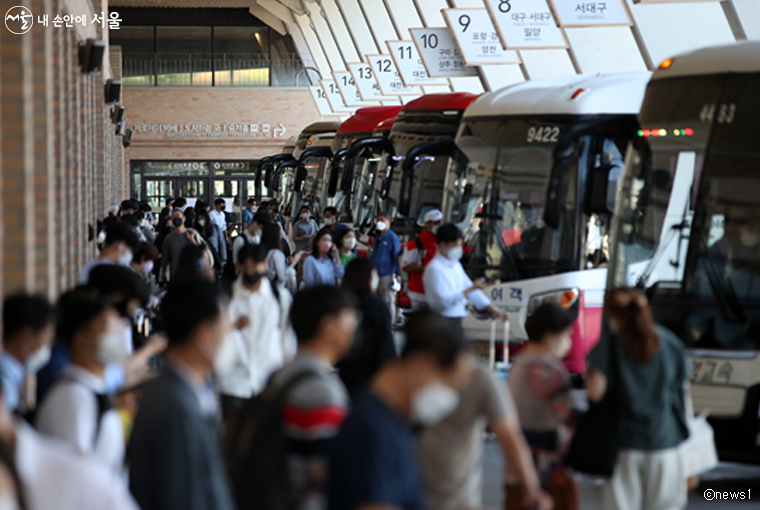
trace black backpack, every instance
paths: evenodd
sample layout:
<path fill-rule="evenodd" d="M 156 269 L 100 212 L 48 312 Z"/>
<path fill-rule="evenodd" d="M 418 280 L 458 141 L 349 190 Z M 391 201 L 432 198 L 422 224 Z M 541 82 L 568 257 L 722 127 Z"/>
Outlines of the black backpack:
<path fill-rule="evenodd" d="M 270 383 L 264 391 L 249 401 L 246 406 L 226 420 L 226 464 L 238 510 L 292 510 L 298 501 L 290 486 L 289 474 L 287 461 L 288 453 L 288 441 L 285 435 L 282 417 L 282 405 L 289 392 L 298 384 L 308 378 L 316 376 L 317 372 L 313 370 L 306 370 L 292 376 L 278 393 Z"/>

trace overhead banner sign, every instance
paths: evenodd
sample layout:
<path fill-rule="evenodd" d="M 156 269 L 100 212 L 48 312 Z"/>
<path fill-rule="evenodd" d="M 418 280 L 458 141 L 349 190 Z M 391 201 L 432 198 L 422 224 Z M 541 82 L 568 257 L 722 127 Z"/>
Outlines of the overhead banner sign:
<path fill-rule="evenodd" d="M 423 61 L 413 40 L 400 40 L 398 41 L 386 41 L 387 46 L 405 85 L 410 86 L 441 85 L 449 85 L 448 80 L 439 78 L 433 78 L 429 76 Z"/>
<path fill-rule="evenodd" d="M 362 62 L 360 63 L 348 63 L 347 65 L 363 101 L 377 101 L 398 99 L 398 97 L 386 97 L 380 89 L 374 73 L 370 64 Z"/>
<path fill-rule="evenodd" d="M 487 8 L 502 44 L 505 49 L 535 49 L 568 48 L 568 43 L 561 29 L 557 26 L 546 0 L 485 0 Z M 576 3 L 582 3 L 582 0 L 576 0 Z"/>
<path fill-rule="evenodd" d="M 477 68 L 467 66 L 457 45 L 448 28 L 442 27 L 438 28 L 414 28 L 410 29 L 415 44 L 422 59 L 429 76 L 434 77 L 450 77 L 473 76 L 477 75 Z"/>
<path fill-rule="evenodd" d="M 346 105 L 340 92 L 334 80 L 324 80 L 323 78 L 320 82 L 333 111 L 339 113 L 349 113 L 354 111 L 354 109 L 347 106 Z"/>
<path fill-rule="evenodd" d="M 361 107 L 378 106 L 380 103 L 376 101 L 363 101 L 357 87 L 354 79 L 349 71 L 333 71 L 334 78 L 346 106 L 353 107 Z"/>
<path fill-rule="evenodd" d="M 713 1 L 727 1 L 725 0 L 633 0 L 633 4 L 644 3 L 680 3 L 700 1 L 702 2 Z"/>
<path fill-rule="evenodd" d="M 381 92 L 385 95 L 410 96 L 417 96 L 422 94 L 422 90 L 418 87 L 409 86 L 405 85 L 391 56 L 386 54 L 370 54 L 366 56 L 367 60 L 371 65 L 377 81 L 380 87 Z"/>
<path fill-rule="evenodd" d="M 321 116 L 336 116 L 337 114 L 333 112 L 329 103 L 325 92 L 320 85 L 312 85 L 308 87 L 313 98 Z"/>
<path fill-rule="evenodd" d="M 485 8 L 457 8 L 455 9 L 443 9 L 447 23 L 455 38 L 467 65 L 508 64 L 517 64 L 521 63 L 520 57 L 516 51 L 503 49 L 497 33 Z"/>
<path fill-rule="evenodd" d="M 622 0 L 589 1 L 575 0 L 550 0 L 554 11 L 557 15 L 560 25 L 564 27 L 616 26 L 629 26 L 633 24 L 625 7 Z"/>

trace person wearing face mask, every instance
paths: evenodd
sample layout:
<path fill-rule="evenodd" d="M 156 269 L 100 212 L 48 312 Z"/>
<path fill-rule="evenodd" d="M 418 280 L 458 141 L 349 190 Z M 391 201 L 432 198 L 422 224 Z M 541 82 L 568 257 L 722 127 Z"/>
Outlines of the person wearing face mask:
<path fill-rule="evenodd" d="M 312 241 L 319 229 L 317 224 L 311 217 L 310 207 L 305 205 L 300 208 L 299 219 L 293 224 L 292 235 L 293 242 L 294 240 L 296 252 L 300 251 L 311 252 L 313 247 Z"/>
<path fill-rule="evenodd" d="M 342 358 L 337 367 L 339 374 L 352 398 L 356 398 L 362 390 L 366 388 L 379 369 L 389 361 L 397 357 L 396 347 L 394 342 L 390 312 L 384 302 L 375 295 L 380 281 L 372 261 L 368 258 L 356 258 L 347 265 L 341 288 L 353 293 L 356 297 L 357 309 L 361 317 L 356 339 L 350 352 Z"/>
<path fill-rule="evenodd" d="M 398 237 L 390 228 L 390 220 L 383 212 L 377 215 L 376 232 L 371 256 L 373 260 L 380 279 L 378 293 L 380 297 L 386 304 L 391 312 L 391 317 L 396 321 L 396 291 L 400 289 L 401 277 L 399 258 L 401 247 Z"/>
<path fill-rule="evenodd" d="M 350 262 L 356 258 L 355 250 L 357 242 L 355 231 L 351 229 L 347 228 L 342 230 L 338 236 L 337 246 L 339 247 L 339 255 L 341 264 L 345 266 Z"/>
<path fill-rule="evenodd" d="M 372 380 L 372 391 L 366 391 L 353 401 L 352 408 L 331 448 L 328 510 L 353 510 L 363 508 L 391 508 L 405 510 L 422 510 L 428 508 L 422 492 L 412 425 L 433 426 L 453 411 L 458 405 L 458 388 L 466 384 L 471 372 L 471 361 L 465 354 L 465 343 L 460 331 L 450 327 L 450 323 L 443 317 L 428 309 L 410 314 L 405 325 L 406 342 L 400 358 L 385 365 Z"/>
<path fill-rule="evenodd" d="M 6 406 L 12 411 L 22 413 L 26 411 L 26 403 L 23 393 L 24 383 L 28 374 L 35 374 L 48 363 L 51 353 L 51 345 L 55 331 L 55 310 L 48 300 L 41 296 L 34 296 L 23 294 L 17 294 L 6 297 L 3 303 L 3 344 L 4 350 L 0 358 L 0 374 Z"/>
<path fill-rule="evenodd" d="M 273 223 L 271 215 L 263 206 L 255 214 L 252 221 L 247 230 L 243 231 L 236 239 L 233 244 L 232 251 L 234 264 L 238 265 L 238 254 L 241 248 L 247 244 L 259 244 L 261 240 L 262 231 L 265 225 Z M 228 265 L 224 267 L 228 271 Z"/>
<path fill-rule="evenodd" d="M 233 293 L 229 311 L 232 323 L 239 326 L 224 345 L 215 365 L 215 375 L 224 417 L 241 409 L 249 399 L 261 392 L 272 373 L 281 367 L 295 355 L 296 341 L 288 320 L 292 299 L 290 293 L 282 289 L 278 290 L 268 276 L 267 252 L 264 246 L 248 244 L 241 249 L 238 266 L 240 276 L 233 286 Z"/>
<path fill-rule="evenodd" d="M 227 222 L 225 210 L 226 206 L 226 201 L 222 198 L 217 198 L 214 202 L 214 210 L 209 213 L 210 219 L 218 233 L 217 239 L 223 242 L 217 244 L 214 248 L 220 255 L 223 251 L 226 254 L 226 247 L 229 240 L 229 233 L 227 227 Z M 226 262 L 226 257 L 224 259 Z"/>
<path fill-rule="evenodd" d="M 130 265 L 133 270 L 140 275 L 143 280 L 147 282 L 154 269 L 155 262 L 159 257 L 158 249 L 151 243 L 144 242 L 140 244 L 134 254 L 133 260 Z"/>
<path fill-rule="evenodd" d="M 337 243 L 338 234 L 348 227 L 338 221 L 339 214 L 337 209 L 331 206 L 325 208 L 323 212 L 324 221 L 323 222 L 324 225 L 320 231 L 329 233 L 332 237 L 334 243 Z"/>
<path fill-rule="evenodd" d="M 138 237 L 134 230 L 124 223 L 115 221 L 107 227 L 105 243 L 98 258 L 86 264 L 82 269 L 78 278 L 77 283 L 81 285 L 87 284 L 91 270 L 99 265 L 107 264 L 129 266 L 133 257 L 133 251 L 138 247 L 139 243 Z"/>
<path fill-rule="evenodd" d="M 509 379 L 509 387 L 514 398 L 521 426 L 531 450 L 541 485 L 553 497 L 555 510 L 577 509 L 579 504 L 579 490 L 577 484 L 567 471 L 562 461 L 571 431 L 567 424 L 573 410 L 572 387 L 568 370 L 561 361 L 569 354 L 572 343 L 571 336 L 575 320 L 572 314 L 556 303 L 544 303 L 531 313 L 524 326 L 530 340 L 527 346 L 514 359 Z M 529 489 L 512 462 L 507 465 L 507 510 L 522 510 Z"/>
<path fill-rule="evenodd" d="M 109 364 L 123 364 L 127 359 L 128 353 L 123 334 L 125 322 L 115 309 L 81 291 L 72 291 L 61 298 L 58 312 L 61 317 L 59 332 L 61 339 L 70 345 L 72 364 L 64 370 L 39 407 L 36 417 L 36 427 L 41 433 L 58 438 L 71 444 L 83 454 L 93 456 L 114 472 L 121 472 L 124 463 L 125 449 L 124 429 L 118 412 L 113 408 L 106 389 L 105 370 Z"/>
<path fill-rule="evenodd" d="M 185 225 L 185 218 L 184 213 L 176 208 L 173 212 L 171 221 L 174 229 L 163 241 L 161 263 L 161 284 L 165 286 L 170 278 L 177 273 L 181 252 L 186 247 L 192 245 L 192 241 L 188 238 L 187 234 L 188 230 Z M 169 273 L 167 275 L 167 269 L 169 269 Z"/>
<path fill-rule="evenodd" d="M 166 366 L 160 375 L 144 386 L 142 399 L 135 421 L 130 444 L 130 489 L 142 510 L 233 510 L 235 506 L 228 483 L 219 443 L 216 396 L 209 379 L 223 344 L 230 335 L 231 327 L 228 310 L 217 284 L 203 281 L 187 281 L 170 285 L 160 307 L 169 344 L 165 356 Z"/>
<path fill-rule="evenodd" d="M 509 314 L 494 306 L 482 290 L 487 287 L 484 279 L 479 279 L 473 282 L 465 272 L 460 262 L 463 252 L 463 234 L 457 226 L 451 223 L 440 226 L 437 232 L 438 249 L 437 253 L 424 269 L 423 280 L 427 305 L 433 310 L 450 319 L 455 323 L 456 327 L 461 328 L 461 321 L 467 314 L 466 304 L 468 300 L 479 310 L 488 310 L 499 319 L 506 322 Z"/>
<path fill-rule="evenodd" d="M 315 238 L 312 253 L 304 262 L 303 269 L 303 280 L 302 285 L 306 287 L 311 287 L 319 285 L 330 285 L 334 286 L 338 284 L 339 279 L 343 277 L 345 270 L 344 266 L 340 262 L 338 251 L 332 240 L 332 236 L 327 231 L 321 230 Z"/>
<path fill-rule="evenodd" d="M 245 207 L 242 212 L 242 229 L 244 230 L 248 228 L 252 221 L 254 215 L 256 211 L 256 198 L 249 198 Z"/>
<path fill-rule="evenodd" d="M 142 235 L 147 242 L 151 243 L 155 243 L 155 235 L 153 229 L 148 220 L 144 212 L 138 211 L 134 215 L 138 222 L 138 227 Z"/>
<path fill-rule="evenodd" d="M 418 309 L 425 303 L 425 292 L 422 277 L 424 269 L 437 253 L 437 244 L 436 233 L 441 224 L 443 216 L 440 210 L 434 209 L 427 212 L 424 217 L 424 231 L 409 241 L 405 246 L 402 258 L 402 270 L 409 274 L 408 293 L 411 300 L 413 310 Z"/>

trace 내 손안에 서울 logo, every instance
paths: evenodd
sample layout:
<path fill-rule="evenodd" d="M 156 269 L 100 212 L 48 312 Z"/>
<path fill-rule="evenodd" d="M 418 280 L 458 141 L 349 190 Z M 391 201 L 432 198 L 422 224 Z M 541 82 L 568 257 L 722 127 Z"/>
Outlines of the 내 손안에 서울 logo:
<path fill-rule="evenodd" d="M 32 12 L 27 8 L 23 6 L 14 6 L 7 11 L 5 17 L 5 27 L 11 32 L 19 35 L 28 32 L 31 28 L 34 22 L 34 18 Z"/>

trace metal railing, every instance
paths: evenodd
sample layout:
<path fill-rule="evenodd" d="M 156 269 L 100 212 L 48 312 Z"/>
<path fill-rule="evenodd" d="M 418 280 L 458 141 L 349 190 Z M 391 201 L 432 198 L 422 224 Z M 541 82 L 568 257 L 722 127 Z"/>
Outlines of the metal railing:
<path fill-rule="evenodd" d="M 305 65 L 297 55 L 273 59 L 266 56 L 223 55 L 213 58 L 204 58 L 194 54 L 176 55 L 165 56 L 159 55 L 143 58 L 132 58 L 126 55 L 123 61 L 123 83 L 128 86 L 201 86 L 282 87 L 305 86 L 304 79 L 300 85 L 296 77 Z"/>

